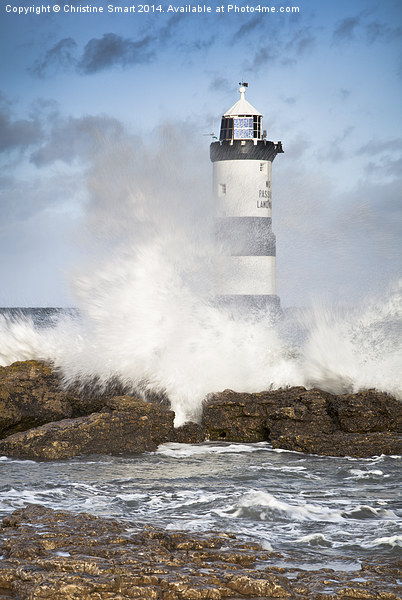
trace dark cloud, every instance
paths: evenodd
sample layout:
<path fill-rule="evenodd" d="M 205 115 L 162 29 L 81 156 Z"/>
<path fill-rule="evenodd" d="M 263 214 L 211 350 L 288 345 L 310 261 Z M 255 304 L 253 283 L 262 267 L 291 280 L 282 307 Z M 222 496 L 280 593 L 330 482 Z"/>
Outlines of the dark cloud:
<path fill-rule="evenodd" d="M 176 14 L 169 18 L 166 24 L 158 29 L 153 29 L 152 35 L 147 32 L 138 39 L 125 38 L 114 33 L 105 33 L 102 37 L 90 39 L 86 44 L 80 57 L 76 41 L 71 37 L 60 40 L 42 56 L 36 60 L 28 70 L 33 75 L 41 78 L 53 75 L 61 70 L 67 70 L 72 69 L 83 75 L 91 74 L 114 67 L 126 67 L 149 62 L 155 55 L 158 49 L 162 49 L 173 36 L 177 28 L 183 20 L 184 15 Z M 213 37 L 207 40 L 192 41 L 187 47 L 196 51 L 205 47 L 209 47 L 214 41 Z"/>
<path fill-rule="evenodd" d="M 311 49 L 315 43 L 315 39 L 311 32 L 309 28 L 301 28 L 296 31 L 289 40 L 284 47 L 285 52 L 290 52 L 293 56 L 297 57 L 305 53 Z"/>
<path fill-rule="evenodd" d="M 395 138 L 390 140 L 380 140 L 372 139 L 358 149 L 357 154 L 368 154 L 366 155 L 381 154 L 390 151 L 402 151 L 402 138 Z"/>
<path fill-rule="evenodd" d="M 339 91 L 339 95 L 341 99 L 341 100 L 345 101 L 346 100 L 350 97 L 351 93 L 351 91 L 346 89 L 342 89 Z"/>
<path fill-rule="evenodd" d="M 402 27 L 398 27 L 394 28 L 379 22 L 370 22 L 366 27 L 366 32 L 367 38 L 370 43 L 374 43 L 378 40 L 390 41 L 397 38 L 402 37 Z"/>
<path fill-rule="evenodd" d="M 307 134 L 299 134 L 299 135 L 290 140 L 290 142 L 286 144 L 286 157 L 287 159 L 295 161 L 301 158 L 304 153 L 311 148 L 313 144 L 311 140 Z"/>
<path fill-rule="evenodd" d="M 123 132 L 123 126 L 119 121 L 111 117 L 104 115 L 99 116 L 87 116 L 80 118 L 76 118 L 70 117 L 66 119 L 58 119 L 53 125 L 47 140 L 39 149 L 32 153 L 30 161 L 40 168 L 58 160 L 60 160 L 66 163 L 72 163 L 75 159 L 86 160 L 92 156 L 107 143 L 114 141 L 122 136 Z"/>
<path fill-rule="evenodd" d="M 232 92 L 233 90 L 233 86 L 231 82 L 226 78 L 218 76 L 211 81 L 211 82 L 209 86 L 209 89 L 215 91 Z"/>
<path fill-rule="evenodd" d="M 333 41 L 336 43 L 353 40 L 358 35 L 370 44 L 377 42 L 389 42 L 402 37 L 402 26 L 394 27 L 387 24 L 377 21 L 368 22 L 369 11 L 365 11 L 354 17 L 349 17 L 344 19 L 338 23 L 333 33 Z"/>
<path fill-rule="evenodd" d="M 42 121 L 52 122 L 58 117 L 59 113 L 59 105 L 57 101 L 46 98 L 40 97 L 33 100 L 30 107 L 29 116 L 34 119 Z"/>
<path fill-rule="evenodd" d="M 243 36 L 261 26 L 264 22 L 259 15 L 258 15 L 251 18 L 244 23 L 236 32 L 233 37 L 233 39 L 238 39 L 238 36 Z"/>
<path fill-rule="evenodd" d="M 344 159 L 346 153 L 347 155 L 350 151 L 347 140 L 350 135 L 354 130 L 354 126 L 349 126 L 338 136 L 331 140 L 328 145 L 329 149 L 326 153 L 322 155 L 321 159 L 325 160 L 329 160 L 332 162 L 337 162 Z"/>
<path fill-rule="evenodd" d="M 333 34 L 333 40 L 336 42 L 347 41 L 353 39 L 356 31 L 356 29 L 359 25 L 362 18 L 358 16 L 356 17 L 348 17 L 339 22 Z"/>
<path fill-rule="evenodd" d="M 51 48 L 47 50 L 45 54 L 41 59 L 37 59 L 28 70 L 34 75 L 40 78 L 51 75 L 61 70 L 66 70 L 76 63 L 76 59 L 73 53 L 76 51 L 77 45 L 75 41 L 70 37 L 61 40 Z"/>
<path fill-rule="evenodd" d="M 183 20 L 186 16 L 183 14 L 176 14 L 170 17 L 166 25 L 161 27 L 157 34 L 158 41 L 163 43 L 167 40 L 171 38 L 177 27 Z"/>
<path fill-rule="evenodd" d="M 372 139 L 358 149 L 356 155 L 365 155 L 371 157 L 375 157 L 375 160 L 370 160 L 365 167 L 366 174 L 371 174 L 376 173 L 379 177 L 387 176 L 391 178 L 399 178 L 402 172 L 402 138 L 395 138 L 387 140 L 381 140 Z"/>
<path fill-rule="evenodd" d="M 387 176 L 391 178 L 399 178 L 402 171 L 402 158 L 389 155 L 390 154 L 384 154 L 376 159 L 376 161 L 371 161 L 366 164 L 365 169 L 366 173 L 369 175 L 376 173 L 377 176 L 382 177 Z M 400 191 L 402 192 L 402 188 Z"/>
<path fill-rule="evenodd" d="M 251 61 L 245 63 L 244 68 L 252 71 L 257 70 L 262 66 L 269 63 L 279 62 L 286 67 L 295 64 L 301 56 L 312 49 L 316 41 L 316 39 L 309 27 L 302 27 L 293 31 L 286 37 L 279 38 L 274 31 L 269 37 L 269 43 L 266 42 L 266 35 Z"/>
<path fill-rule="evenodd" d="M 85 74 L 90 74 L 119 65 L 125 67 L 136 64 L 149 62 L 154 55 L 154 51 L 151 46 L 153 39 L 151 36 L 147 36 L 137 41 L 122 37 L 113 33 L 107 33 L 101 38 L 92 38 L 86 45 L 82 56 L 78 64 L 78 70 Z"/>
<path fill-rule="evenodd" d="M 271 44 L 266 46 L 260 47 L 258 51 L 256 52 L 252 61 L 246 68 L 253 70 L 257 70 L 263 65 L 267 63 L 274 62 L 280 57 L 281 53 L 277 47 L 273 49 Z"/>
<path fill-rule="evenodd" d="M 43 137 L 43 131 L 39 122 L 34 119 L 28 120 L 24 119 L 18 120 L 13 120 L 10 114 L 7 110 L 3 110 L 0 114 L 0 152 L 2 152 L 17 149 L 23 150 L 28 146 L 38 143 Z"/>
<path fill-rule="evenodd" d="M 202 39 L 195 40 L 189 44 L 188 49 L 191 51 L 201 51 L 210 47 L 215 43 L 215 36 L 212 36 L 208 39 L 200 40 Z"/>
<path fill-rule="evenodd" d="M 288 97 L 283 99 L 284 102 L 290 105 L 293 105 L 297 102 L 297 98 L 295 97 Z"/>

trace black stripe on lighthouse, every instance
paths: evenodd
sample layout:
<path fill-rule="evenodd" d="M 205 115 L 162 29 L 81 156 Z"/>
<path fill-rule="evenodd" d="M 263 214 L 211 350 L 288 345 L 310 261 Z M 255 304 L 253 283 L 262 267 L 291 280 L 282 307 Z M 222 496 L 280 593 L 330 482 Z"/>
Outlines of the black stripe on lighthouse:
<path fill-rule="evenodd" d="M 216 223 L 216 234 L 218 242 L 222 244 L 224 253 L 234 256 L 276 256 L 276 239 L 272 229 L 272 222 L 271 218 L 265 217 L 228 217 L 224 218 L 219 218 Z"/>

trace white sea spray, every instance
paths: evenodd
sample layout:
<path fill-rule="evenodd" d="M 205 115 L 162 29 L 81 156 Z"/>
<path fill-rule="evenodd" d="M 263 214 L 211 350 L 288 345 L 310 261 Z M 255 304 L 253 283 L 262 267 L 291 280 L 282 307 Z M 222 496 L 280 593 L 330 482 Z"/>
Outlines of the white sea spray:
<path fill-rule="evenodd" d="M 163 145 L 150 155 L 141 143 L 114 147 L 99 153 L 88 176 L 89 197 L 86 222 L 81 235 L 87 258 L 70 275 L 79 316 L 64 315 L 54 327 L 37 329 L 29 319 L 0 316 L 0 365 L 33 358 L 54 362 L 63 375 L 66 383 L 94 381 L 104 386 L 112 378 L 117 378 L 136 393 L 162 392 L 168 396 L 176 413 L 176 424 L 199 417 L 203 399 L 209 393 L 227 389 L 250 392 L 296 385 L 317 386 L 336 393 L 374 387 L 402 398 L 402 352 L 401 348 L 402 306 L 402 282 L 382 291 L 381 299 L 370 299 L 352 308 L 332 306 L 330 301 L 318 302 L 310 310 L 286 311 L 278 323 L 265 314 L 254 320 L 247 315 L 234 318 L 213 302 L 214 253 L 213 199 L 207 184 L 209 177 L 195 168 L 197 162 L 182 142 L 183 138 L 166 129 L 170 153 Z"/>

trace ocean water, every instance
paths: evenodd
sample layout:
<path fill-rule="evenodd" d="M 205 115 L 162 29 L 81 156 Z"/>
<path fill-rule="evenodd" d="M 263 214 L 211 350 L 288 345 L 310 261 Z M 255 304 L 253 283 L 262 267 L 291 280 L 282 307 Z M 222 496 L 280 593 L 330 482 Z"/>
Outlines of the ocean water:
<path fill-rule="evenodd" d="M 251 444 L 211 443 L 189 445 L 169 443 L 160 446 L 156 452 L 133 456 L 94 456 L 47 463 L 0 458 L 0 516 L 29 503 L 38 503 L 49 507 L 77 512 L 85 511 L 99 515 L 155 525 L 171 530 L 232 532 L 242 538 L 258 542 L 265 548 L 282 553 L 283 559 L 275 559 L 275 565 L 289 565 L 309 569 L 325 566 L 337 570 L 358 570 L 363 560 L 391 559 L 402 552 L 402 535 L 401 526 L 402 504 L 397 492 L 400 481 L 401 456 L 382 456 L 365 459 L 324 457 L 274 450 L 266 443 Z"/>
<path fill-rule="evenodd" d="M 0 516 L 29 503 L 37 503 L 54 508 L 88 512 L 143 523 L 150 523 L 172 530 L 232 532 L 282 554 L 279 565 L 296 565 L 307 569 L 325 566 L 340 570 L 357 570 L 363 560 L 393 557 L 402 551 L 400 478 L 401 456 L 381 456 L 364 459 L 325 457 L 275 450 L 267 443 L 252 444 L 210 443 L 187 445 L 170 443 L 160 446 L 156 452 L 133 456 L 94 456 L 50 463 L 0 458 Z M 181 411 L 180 421 L 199 415 L 200 402 L 207 392 L 218 391 L 228 387 L 253 391 L 286 385 L 317 385 L 334 392 L 374 387 L 400 395 L 400 371 L 397 367 L 400 355 L 400 290 L 395 288 L 382 308 L 367 304 L 364 310 L 289 310 L 276 322 L 236 321 L 224 315 L 218 316 L 213 307 L 206 307 L 217 320 L 203 321 L 204 337 L 190 339 L 203 331 L 198 320 L 190 331 L 179 330 L 183 344 L 178 348 L 162 346 L 160 332 L 150 329 L 154 344 L 140 353 L 138 339 L 107 336 L 116 325 L 116 317 L 98 319 L 73 309 L 2 309 L 0 316 L 0 355 L 2 364 L 33 358 L 51 360 L 60 368 L 67 381 L 97 379 L 98 383 L 116 375 L 139 393 L 154 387 L 172 395 L 173 407 Z M 171 360 L 164 365 L 170 348 L 174 358 L 184 362 L 176 366 Z M 162 331 L 170 341 L 179 339 L 176 330 L 170 338 L 166 329 Z M 215 336 L 215 344 L 206 356 L 211 337 Z M 199 369 L 200 356 L 206 359 L 203 369 Z M 126 336 L 132 322 L 126 320 Z M 173 370 L 167 378 L 169 365 Z"/>

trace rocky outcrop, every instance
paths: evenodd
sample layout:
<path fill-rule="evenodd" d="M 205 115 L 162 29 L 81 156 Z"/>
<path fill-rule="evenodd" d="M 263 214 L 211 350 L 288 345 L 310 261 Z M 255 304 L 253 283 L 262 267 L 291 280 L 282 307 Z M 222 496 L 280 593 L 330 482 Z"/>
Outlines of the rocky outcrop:
<path fill-rule="evenodd" d="M 64 419 L 60 421 L 43 425 L 24 432 L 17 433 L 0 441 L 0 453 L 12 457 L 49 460 L 70 458 L 79 455 L 109 453 L 107 454 L 136 453 L 156 450 L 158 445 L 167 441 L 173 428 L 174 413 L 165 408 L 127 396 L 112 398 L 104 407 L 101 412 L 73 419 Z"/>
<path fill-rule="evenodd" d="M 97 389 L 95 385 L 88 386 L 88 389 L 77 386 L 65 388 L 61 377 L 56 370 L 49 365 L 35 360 L 16 362 L 6 367 L 0 367 L 0 439 L 17 432 L 24 431 L 43 424 L 71 417 L 85 416 L 101 409 L 107 397 L 114 395 L 109 392 Z"/>
<path fill-rule="evenodd" d="M 228 390 L 210 397 L 204 408 L 203 415 L 203 426 L 205 434 L 211 440 L 256 442 L 263 441 L 270 441 L 275 448 L 279 448 L 317 454 L 364 457 L 381 454 L 402 454 L 402 404 L 390 396 L 371 390 L 354 394 L 336 396 L 318 389 L 307 390 L 300 387 L 251 394 L 239 393 Z"/>
<path fill-rule="evenodd" d="M 151 451 L 164 441 L 198 443 L 204 440 L 246 442 L 268 441 L 276 448 L 326 455 L 363 457 L 382 454 L 402 454 L 402 404 L 391 396 L 372 390 L 337 396 L 321 390 L 298 387 L 253 393 L 237 393 L 230 390 L 210 395 L 205 403 L 201 424 L 189 423 L 177 429 L 173 428 L 173 414 L 168 408 L 163 395 L 148 402 L 126 395 L 112 395 L 118 388 L 118 383 L 95 394 L 96 387 L 64 389 L 58 376 L 50 366 L 34 361 L 27 361 L 0 368 L 0 439 L 0 453 L 12 457 L 40 459 L 63 459 L 82 454 L 104 453 L 109 454 Z"/>
<path fill-rule="evenodd" d="M 258 544 L 239 540 L 232 534 L 217 533 L 206 535 L 167 531 L 150 526 L 141 526 L 131 523 L 96 517 L 85 513 L 77 514 L 31 505 L 4 518 L 0 533 L 0 596 L 6 600 L 130 600 L 136 599 L 175 600 L 268 599 L 319 600 L 334 598 L 377 600 L 398 600 L 398 581 L 399 573 L 397 561 L 386 563 L 365 564 L 357 571 L 342 572 L 324 568 L 305 571 L 296 568 L 275 566 L 281 555 L 264 551 Z"/>
<path fill-rule="evenodd" d="M 27 361 L 23 362 L 17 362 L 7 367 L 0 367 L 0 438 L 16 432 L 25 430 L 49 422 L 55 421 L 72 416 L 73 412 L 72 403 L 72 394 L 65 393 L 61 388 L 59 379 L 50 366 L 36 361 Z"/>

